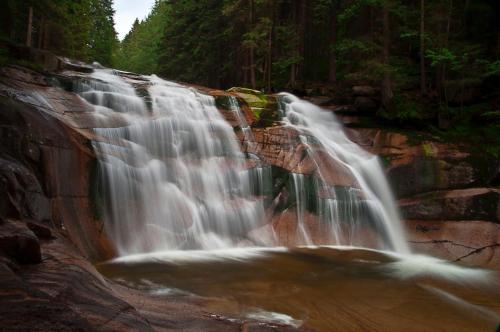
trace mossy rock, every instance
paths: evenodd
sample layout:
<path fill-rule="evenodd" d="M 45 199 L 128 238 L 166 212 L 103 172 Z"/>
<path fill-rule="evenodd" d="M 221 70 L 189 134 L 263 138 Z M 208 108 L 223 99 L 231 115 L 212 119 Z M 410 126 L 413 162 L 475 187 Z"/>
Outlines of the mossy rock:
<path fill-rule="evenodd" d="M 226 91 L 237 94 L 241 98 L 250 106 L 256 117 L 259 117 L 260 112 L 255 111 L 257 110 L 261 110 L 267 107 L 269 100 L 268 95 L 260 91 L 246 88 L 234 87 Z"/>
<path fill-rule="evenodd" d="M 253 114 L 257 120 L 253 126 L 256 127 L 267 127 L 272 126 L 275 121 L 280 121 L 281 115 L 278 109 L 278 104 L 275 96 L 266 94 L 260 91 L 246 88 L 234 87 L 230 89 L 229 88 L 228 92 L 234 93 L 248 104 L 251 109 Z"/>
<path fill-rule="evenodd" d="M 235 93 L 245 100 L 250 107 L 265 108 L 268 101 L 268 95 L 260 91 L 246 88 L 237 87 L 233 87 L 226 91 L 230 92 Z"/>

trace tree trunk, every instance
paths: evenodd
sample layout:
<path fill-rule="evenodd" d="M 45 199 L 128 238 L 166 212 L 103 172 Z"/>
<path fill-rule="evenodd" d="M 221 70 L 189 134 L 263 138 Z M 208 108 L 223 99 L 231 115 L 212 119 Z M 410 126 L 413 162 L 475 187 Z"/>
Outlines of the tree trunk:
<path fill-rule="evenodd" d="M 42 48 L 48 50 L 50 47 L 50 26 L 51 28 L 50 21 L 48 20 L 45 21 L 44 32 L 43 44 Z"/>
<path fill-rule="evenodd" d="M 249 57 L 250 79 L 250 81 L 252 89 L 256 89 L 256 83 L 255 66 L 254 51 L 254 47 L 252 44 L 250 47 L 249 53 L 250 51 Z M 254 0 L 250 0 L 250 22 L 251 30 L 255 29 L 254 28 L 255 14 L 255 7 Z"/>
<path fill-rule="evenodd" d="M 294 62 L 290 67 L 290 71 L 289 86 L 294 87 L 296 83 L 297 66 L 298 64 Z M 298 33 L 298 22 L 297 16 L 298 18 L 297 9 L 297 1 L 292 1 L 291 11 L 292 13 L 292 22 L 294 22 L 297 33 Z M 294 48 L 293 53 L 295 58 L 297 58 L 299 54 L 298 47 L 298 45 L 294 45 Z"/>
<path fill-rule="evenodd" d="M 337 42 L 337 11 L 338 7 L 332 2 L 331 9 L 331 14 L 330 41 L 330 45 L 329 50 L 330 54 L 329 59 L 329 83 L 337 83 L 337 61 L 336 54 L 334 48 Z"/>
<path fill-rule="evenodd" d="M 392 102 L 393 96 L 391 76 L 389 70 L 386 68 L 389 66 L 390 50 L 390 34 L 389 9 L 388 4 L 384 4 L 383 9 L 383 62 L 386 67 L 383 77 L 382 86 L 382 102 L 384 107 L 388 110 L 392 108 Z"/>
<path fill-rule="evenodd" d="M 43 47 L 44 36 L 45 24 L 45 18 L 46 17 L 42 16 L 39 27 L 38 36 L 38 40 L 37 47 L 38 49 L 42 49 Z"/>
<path fill-rule="evenodd" d="M 449 0 L 449 8 L 447 18 L 447 22 L 445 38 L 443 47 L 448 48 L 449 43 L 449 39 L 451 28 L 451 18 L 453 10 L 453 0 Z M 448 106 L 448 99 L 446 85 L 445 85 L 447 74 L 447 65 L 443 64 L 442 68 L 441 77 L 442 89 L 444 96 L 446 107 Z"/>
<path fill-rule="evenodd" d="M 273 44 L 273 40 L 275 31 L 275 1 L 273 0 L 271 2 L 272 19 L 271 17 L 271 27 L 268 38 L 268 56 L 267 63 L 268 61 L 267 74 L 267 90 L 270 94 L 271 91 L 272 67 Z"/>
<path fill-rule="evenodd" d="M 426 78 L 425 55 L 425 0 L 421 0 L 420 31 L 420 65 L 421 83 L 420 81 L 421 89 L 421 94 L 424 95 L 426 94 L 426 84 L 427 86 Z"/>
<path fill-rule="evenodd" d="M 299 35 L 298 52 L 298 56 L 301 58 L 297 65 L 297 71 L 296 78 L 303 79 L 304 73 L 305 51 L 305 33 L 306 29 L 307 11 L 307 0 L 301 0 L 299 7 L 299 12 L 298 19 L 299 17 L 298 28 Z"/>
<path fill-rule="evenodd" d="M 33 7 L 31 6 L 29 7 L 28 20 L 27 33 L 26 46 L 31 47 L 32 41 L 32 33 L 33 15 Z"/>

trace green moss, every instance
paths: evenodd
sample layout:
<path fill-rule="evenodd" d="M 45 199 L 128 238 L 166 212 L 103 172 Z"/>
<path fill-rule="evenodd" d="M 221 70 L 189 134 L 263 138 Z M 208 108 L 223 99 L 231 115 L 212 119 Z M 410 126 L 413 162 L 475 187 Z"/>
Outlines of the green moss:
<path fill-rule="evenodd" d="M 437 151 L 433 145 L 432 143 L 425 143 L 421 145 L 424 153 L 424 156 L 429 158 L 433 158 L 437 157 Z"/>
<path fill-rule="evenodd" d="M 260 91 L 246 88 L 238 87 L 234 87 L 229 89 L 226 91 L 238 94 L 242 98 L 252 107 L 265 107 L 265 106 L 268 101 L 268 95 Z"/>
<path fill-rule="evenodd" d="M 258 119 L 260 119 L 262 115 L 262 114 L 265 110 L 265 108 L 258 108 L 255 107 L 251 108 L 253 115 Z"/>

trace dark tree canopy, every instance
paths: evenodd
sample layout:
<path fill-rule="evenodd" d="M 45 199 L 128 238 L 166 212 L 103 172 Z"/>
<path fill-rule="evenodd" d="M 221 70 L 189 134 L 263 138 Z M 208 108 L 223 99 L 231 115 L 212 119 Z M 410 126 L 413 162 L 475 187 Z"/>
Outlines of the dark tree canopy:
<path fill-rule="evenodd" d="M 24 1 L 14 0 L 3 0 L 0 5 L 1 28 L 0 33 L 1 38 L 20 43 L 30 44 L 31 47 L 52 51 L 55 53 L 86 61 L 96 61 L 108 66 L 112 66 L 112 56 L 117 43 L 116 33 L 114 27 L 112 0 L 28 0 Z M 30 8 L 32 13 L 31 26 L 29 22 Z M 31 37 L 27 41 L 28 30 L 31 30 Z"/>

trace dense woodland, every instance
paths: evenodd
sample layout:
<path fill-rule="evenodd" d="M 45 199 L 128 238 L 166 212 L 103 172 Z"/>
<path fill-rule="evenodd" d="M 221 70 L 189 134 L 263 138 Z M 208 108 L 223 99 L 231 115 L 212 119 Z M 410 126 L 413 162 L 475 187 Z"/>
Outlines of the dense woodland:
<path fill-rule="evenodd" d="M 355 85 L 370 85 L 380 90 L 381 107 L 378 114 L 397 123 L 429 124 L 439 129 L 447 129 L 450 138 L 482 135 L 491 138 L 494 147 L 499 145 L 500 113 L 498 106 L 500 75 L 500 2 L 496 0 L 225 0 L 158 0 L 149 16 L 142 21 L 137 20 L 122 42 L 117 41 L 113 25 L 112 0 L 84 0 L 76 1 L 54 0 L 24 1 L 6 0 L 1 3 L 2 38 L 44 49 L 86 61 L 97 61 L 104 65 L 146 74 L 155 73 L 166 78 L 222 88 L 238 85 L 266 91 L 290 90 L 301 94 L 318 86 L 327 86 L 336 91 Z M 27 41 L 28 30 L 33 31 Z"/>
<path fill-rule="evenodd" d="M 2 0 L 0 4 L 0 39 L 25 44 L 35 48 L 52 51 L 58 54 L 85 61 L 96 61 L 107 66 L 113 66 L 112 57 L 114 50 L 118 49 L 118 42 L 114 28 L 112 0 L 79 0 L 75 1 L 65 0 Z"/>

